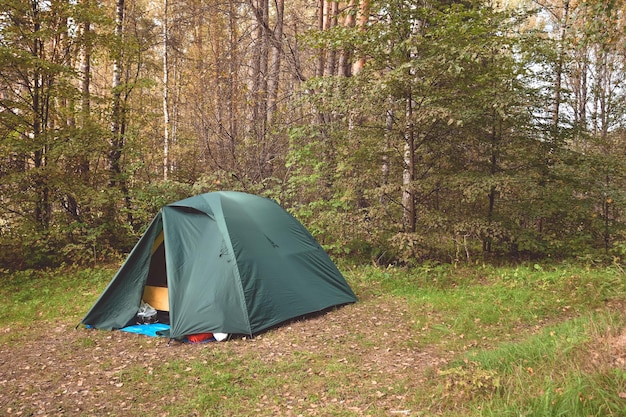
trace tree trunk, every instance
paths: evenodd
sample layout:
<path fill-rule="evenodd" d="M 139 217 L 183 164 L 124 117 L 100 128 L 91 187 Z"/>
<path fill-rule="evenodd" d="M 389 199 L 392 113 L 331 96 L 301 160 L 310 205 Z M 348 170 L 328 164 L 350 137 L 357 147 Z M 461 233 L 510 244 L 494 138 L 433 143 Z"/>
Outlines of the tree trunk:
<path fill-rule="evenodd" d="M 360 6 L 358 16 L 358 20 L 357 25 L 361 31 L 365 31 L 367 24 L 369 20 L 370 8 L 370 0 L 360 0 Z M 353 63 L 352 70 L 352 74 L 356 74 L 361 71 L 364 67 L 366 61 L 365 57 L 361 56 Z"/>
<path fill-rule="evenodd" d="M 230 52 L 229 67 L 228 105 L 228 111 L 229 129 L 228 136 L 229 140 L 228 145 L 228 154 L 234 161 L 235 155 L 236 139 L 239 135 L 239 125 L 236 110 L 237 98 L 237 85 L 239 81 L 238 72 L 238 61 L 239 57 L 238 52 L 238 32 L 237 34 L 238 23 L 235 12 L 235 6 L 233 1 L 229 1 L 229 47 Z"/>
<path fill-rule="evenodd" d="M 339 75 L 344 77 L 348 77 L 352 75 L 352 67 L 351 62 L 352 56 L 352 52 L 351 48 L 343 48 L 340 53 L 338 65 Z M 350 1 L 347 7 L 348 10 L 344 22 L 344 27 L 349 28 L 355 28 L 355 15 L 353 11 L 355 7 L 355 0 L 350 0 Z"/>
<path fill-rule="evenodd" d="M 110 148 L 108 160 L 109 178 L 109 187 L 115 187 L 118 183 L 121 171 L 120 162 L 124 141 L 123 131 L 124 129 L 121 92 L 121 74 L 122 70 L 121 65 L 121 52 L 118 51 L 118 55 L 114 57 L 113 68 L 112 91 L 111 132 Z M 124 0 L 116 0 L 116 18 L 115 37 L 121 44 L 123 33 L 124 11 Z"/>
<path fill-rule="evenodd" d="M 497 112 L 493 112 L 493 120 L 491 129 L 490 148 L 491 153 L 490 157 L 489 172 L 492 177 L 496 175 L 498 171 L 498 142 L 500 138 L 499 130 L 497 126 L 498 120 Z M 492 223 L 494 216 L 497 193 L 496 187 L 493 184 L 490 188 L 488 195 L 488 206 L 487 219 L 488 225 Z M 492 240 L 491 236 L 485 236 L 483 239 L 483 251 L 490 253 L 492 250 Z"/>
<path fill-rule="evenodd" d="M 260 38 L 259 52 L 260 58 L 260 71 L 258 75 L 259 88 L 258 95 L 257 105 L 259 109 L 259 119 L 260 125 L 257 129 L 257 139 L 262 143 L 265 136 L 268 103 L 267 99 L 268 95 L 268 91 L 269 39 L 269 0 L 259 0 L 259 5 L 262 15 L 262 20 L 259 24 Z"/>
<path fill-rule="evenodd" d="M 561 18 L 558 49 L 558 53 L 555 71 L 555 80 L 553 104 L 552 125 L 552 141 L 555 146 L 559 141 L 559 131 L 560 109 L 562 101 L 562 85 L 564 72 L 565 48 L 565 41 L 569 17 L 569 0 L 565 0 L 563 7 L 563 14 Z"/>
<path fill-rule="evenodd" d="M 271 125 L 274 119 L 277 109 L 278 93 L 280 77 L 280 73 L 282 54 L 283 53 L 282 46 L 284 23 L 284 0 L 275 0 L 276 10 L 276 20 L 271 41 L 271 54 L 268 85 L 268 100 L 267 119 L 268 125 Z"/>
<path fill-rule="evenodd" d="M 337 50 L 333 47 L 329 47 L 326 51 L 326 60 L 324 70 L 324 76 L 332 76 L 336 75 L 337 63 Z M 328 0 L 326 5 L 328 16 L 327 14 L 326 20 L 327 30 L 336 27 L 338 23 L 338 1 L 332 0 Z"/>
<path fill-rule="evenodd" d="M 380 204 L 386 207 L 389 200 L 386 188 L 389 182 L 389 177 L 391 168 L 388 153 L 393 134 L 394 112 L 392 100 L 390 98 L 389 102 L 389 106 L 386 112 L 385 129 L 384 139 L 385 143 L 383 149 L 381 171 L 381 184 L 384 190 L 379 197 Z"/>
<path fill-rule="evenodd" d="M 130 89 L 122 95 L 123 49 L 123 39 L 125 12 L 124 0 L 116 0 L 116 19 L 115 36 L 119 43 L 120 47 L 116 52 L 113 64 L 112 99 L 110 143 L 108 161 L 109 187 L 113 189 L 118 187 L 123 196 L 126 212 L 126 221 L 133 228 L 133 210 L 131 210 L 131 202 L 126 182 L 121 175 L 122 171 L 121 163 L 125 142 L 125 136 L 127 124 L 127 103 L 130 93 Z M 110 241 L 115 248 L 120 244 L 118 233 L 114 226 L 117 214 L 114 199 L 112 199 L 106 208 L 106 219 L 108 223 Z"/>
<path fill-rule="evenodd" d="M 406 100 L 405 115 L 406 119 L 405 132 L 403 181 L 403 193 L 402 197 L 403 215 L 405 227 L 405 231 L 413 233 L 416 231 L 416 217 L 415 194 L 414 184 L 415 176 L 415 145 L 414 128 L 412 120 L 413 116 L 413 101 L 412 96 L 410 93 Z"/>
<path fill-rule="evenodd" d="M 81 119 L 80 123 L 82 128 L 86 128 L 90 115 L 91 104 L 90 103 L 91 73 L 91 61 L 92 43 L 91 39 L 92 33 L 90 20 L 86 20 L 82 25 L 81 34 L 82 32 L 82 40 L 80 60 L 80 79 L 81 101 Z"/>
<path fill-rule="evenodd" d="M 168 27 L 169 22 L 168 15 L 168 0 L 163 0 L 163 27 L 162 32 L 163 40 L 162 81 L 163 85 L 162 98 L 163 116 L 164 122 L 163 129 L 163 180 L 167 181 L 170 164 L 169 150 L 170 142 L 170 133 L 169 129 L 170 123 L 169 105 L 168 100 L 168 91 L 169 93 L 168 84 L 169 73 L 168 64 L 168 52 L 169 54 L 168 41 L 169 36 Z"/>
<path fill-rule="evenodd" d="M 572 77 L 574 98 L 574 116 L 575 122 L 579 130 L 586 131 L 588 127 L 587 124 L 587 110 L 586 106 L 588 98 L 588 74 L 589 70 L 588 53 L 588 49 L 586 46 L 581 48 L 577 57 L 576 70 Z"/>
<path fill-rule="evenodd" d="M 267 80 L 268 60 L 269 0 L 257 0 L 255 5 L 250 1 L 250 5 L 254 12 L 257 22 L 257 26 L 255 31 L 250 78 L 251 78 L 251 91 L 250 103 L 251 109 L 250 128 L 251 134 L 255 141 L 257 147 L 261 146 L 265 133 L 267 117 Z"/>
<path fill-rule="evenodd" d="M 320 32 L 327 29 L 327 4 L 326 0 L 318 0 L 318 29 Z M 316 77 L 320 77 L 323 76 L 325 64 L 325 49 L 320 48 L 318 53 L 315 74 Z"/>
<path fill-rule="evenodd" d="M 32 100 L 33 112 L 32 127 L 33 137 L 38 148 L 34 151 L 33 160 L 36 172 L 35 177 L 35 187 L 38 194 L 37 200 L 35 206 L 35 218 L 37 225 L 44 229 L 49 228 L 51 213 L 51 208 L 49 200 L 50 191 L 44 168 L 46 167 L 47 150 L 47 146 L 43 137 L 45 128 L 47 124 L 46 115 L 48 108 L 49 95 L 44 92 L 46 84 L 43 71 L 40 67 L 40 64 L 36 64 L 32 76 Z M 33 17 L 33 32 L 35 35 L 32 45 L 32 55 L 37 60 L 44 59 L 44 43 L 40 37 L 41 28 L 39 2 L 31 2 Z"/>

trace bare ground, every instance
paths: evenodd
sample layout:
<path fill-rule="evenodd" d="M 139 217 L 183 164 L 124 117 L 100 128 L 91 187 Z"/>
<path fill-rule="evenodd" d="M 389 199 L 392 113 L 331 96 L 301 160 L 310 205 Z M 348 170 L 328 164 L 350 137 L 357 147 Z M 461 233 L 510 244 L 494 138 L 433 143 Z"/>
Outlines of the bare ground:
<path fill-rule="evenodd" d="M 269 389 L 267 394 L 248 399 L 251 415 L 324 415 L 322 403 L 352 415 L 367 415 L 367 409 L 373 406 L 391 415 L 407 415 L 411 412 L 403 407 L 407 393 L 424 381 L 426 370 L 443 364 L 447 359 L 433 349 L 420 347 L 413 329 L 413 322 L 402 301 L 386 298 L 347 306 L 310 318 L 289 323 L 253 338 L 238 338 L 227 342 L 191 345 L 117 331 L 109 332 L 75 328 L 71 323 L 55 324 L 35 323 L 28 329 L 0 328 L 4 342 L 0 346 L 0 415 L 164 415 L 161 402 L 144 401 L 154 397 L 149 383 L 129 377 L 127 373 L 141 367 L 148 376 L 177 360 L 205 361 L 217 355 L 240 358 L 275 367 L 285 382 L 290 380 L 288 372 L 298 373 L 292 381 Z M 186 395 L 195 392 L 195 387 L 181 388 L 162 394 L 171 397 L 168 401 L 189 400 Z M 324 384 L 338 378 L 342 380 L 342 386 L 333 390 L 324 389 Z M 188 383 L 195 380 L 189 375 L 178 375 L 174 371 L 172 376 Z M 197 370 L 189 367 L 181 372 L 193 373 Z M 284 365 L 292 362 L 296 370 Z"/>

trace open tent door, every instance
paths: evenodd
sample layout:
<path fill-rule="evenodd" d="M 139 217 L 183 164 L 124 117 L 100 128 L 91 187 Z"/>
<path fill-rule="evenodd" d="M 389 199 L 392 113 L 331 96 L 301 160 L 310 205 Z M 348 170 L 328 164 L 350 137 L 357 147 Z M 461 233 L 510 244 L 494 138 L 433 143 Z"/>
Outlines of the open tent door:
<path fill-rule="evenodd" d="M 165 254 L 164 233 L 163 229 L 155 239 L 152 249 L 152 252 L 147 280 L 143 293 L 143 300 L 159 311 L 169 312 L 169 301 Z"/>
<path fill-rule="evenodd" d="M 81 322 L 86 325 L 101 329 L 119 329 L 125 327 L 135 319 L 140 305 L 149 270 L 153 246 L 155 241 L 163 229 L 161 212 L 153 220 L 146 231 L 139 240 L 121 267 L 95 303 L 87 313 Z"/>

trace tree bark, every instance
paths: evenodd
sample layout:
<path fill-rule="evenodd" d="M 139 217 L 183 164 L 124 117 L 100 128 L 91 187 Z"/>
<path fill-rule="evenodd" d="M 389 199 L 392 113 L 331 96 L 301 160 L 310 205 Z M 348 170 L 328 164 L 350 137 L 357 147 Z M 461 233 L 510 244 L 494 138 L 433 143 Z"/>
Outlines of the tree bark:
<path fill-rule="evenodd" d="M 348 77 L 352 75 L 352 67 L 351 62 L 352 56 L 352 52 L 351 48 L 343 48 L 340 52 L 339 60 L 338 65 L 339 75 L 344 77 Z M 355 8 L 355 0 L 350 0 L 350 1 L 347 7 L 347 13 L 343 25 L 347 28 L 354 28 L 356 23 L 354 10 Z"/>
<path fill-rule="evenodd" d="M 415 134 L 412 120 L 413 116 L 413 99 L 410 93 L 406 99 L 405 115 L 406 119 L 405 128 L 404 162 L 403 177 L 403 192 L 402 196 L 403 214 L 404 222 L 406 231 L 413 233 L 416 231 L 416 213 L 414 181 L 415 179 Z"/>
<path fill-rule="evenodd" d="M 44 229 L 49 227 L 51 215 L 51 207 L 49 201 L 50 190 L 44 169 L 47 161 L 47 146 L 43 137 L 45 128 L 47 124 L 47 116 L 49 95 L 45 93 L 46 81 L 42 70 L 40 64 L 36 64 L 32 76 L 32 107 L 33 111 L 32 128 L 33 137 L 38 148 L 34 151 L 33 160 L 36 171 L 35 178 L 35 183 L 38 196 L 35 206 L 35 219 L 38 225 Z M 40 16 L 41 12 L 39 2 L 35 1 L 31 1 L 33 17 L 33 27 L 34 39 L 32 45 L 32 55 L 37 60 L 44 59 L 44 43 L 40 36 L 41 27 Z"/>
<path fill-rule="evenodd" d="M 114 59 L 113 66 L 112 89 L 111 133 L 110 147 L 108 160 L 109 178 L 109 187 L 115 187 L 118 183 L 119 179 L 118 177 L 121 172 L 120 161 L 124 142 L 123 131 L 123 117 L 121 91 L 121 54 L 118 50 L 118 54 Z M 116 0 L 116 17 L 115 36 L 118 42 L 122 43 L 124 15 L 124 9 L 125 7 L 124 0 Z"/>
<path fill-rule="evenodd" d="M 379 199 L 380 204 L 386 207 L 389 200 L 387 193 L 386 186 L 388 185 L 391 168 L 388 153 L 393 134 L 394 112 L 392 100 L 388 100 L 389 106 L 386 112 L 384 140 L 385 140 L 382 157 L 381 174 L 381 184 L 384 190 Z"/>
<path fill-rule="evenodd" d="M 257 26 L 255 32 L 250 76 L 251 80 L 251 91 L 250 103 L 251 109 L 250 128 L 252 135 L 258 143 L 255 144 L 260 145 L 265 133 L 265 125 L 267 118 L 267 84 L 268 52 L 269 6 L 268 0 L 257 0 L 255 5 L 249 0 L 249 3 L 253 10 L 257 21 Z"/>
<path fill-rule="evenodd" d="M 281 63 L 283 50 L 282 49 L 282 45 L 284 25 L 284 0 L 275 0 L 276 12 L 276 20 L 273 32 L 271 47 L 271 54 L 268 85 L 268 100 L 267 119 L 268 125 L 272 125 L 277 110 L 278 92 L 279 87 Z"/>
<path fill-rule="evenodd" d="M 337 50 L 333 47 L 329 47 L 326 51 L 326 60 L 323 75 L 326 76 L 332 76 L 336 75 L 337 65 Z M 338 1 L 332 0 L 328 0 L 326 7 L 327 12 L 326 23 L 326 30 L 336 27 L 338 23 Z"/>
<path fill-rule="evenodd" d="M 163 126 L 163 165 L 162 169 L 163 173 L 163 180 L 168 180 L 170 164 L 169 147 L 170 149 L 170 125 L 169 102 L 169 79 L 168 56 L 169 51 L 168 44 L 169 37 L 168 26 L 169 22 L 168 9 L 168 0 L 163 0 L 163 29 L 162 27 L 163 45 L 162 72 L 162 101 L 164 125 Z"/>
<path fill-rule="evenodd" d="M 327 29 L 327 11 L 326 7 L 327 3 L 326 0 L 318 0 L 318 23 L 317 21 L 318 26 L 317 28 L 320 32 Z M 318 53 L 315 74 L 316 77 L 320 77 L 323 76 L 325 64 L 325 49 L 320 48 Z"/>
<path fill-rule="evenodd" d="M 81 101 L 81 119 L 80 123 L 82 128 L 85 128 L 90 116 L 91 105 L 90 101 L 91 75 L 91 57 L 92 47 L 91 34 L 92 36 L 91 23 L 89 20 L 85 20 L 82 24 L 81 35 L 82 33 L 82 40 L 80 60 L 80 79 Z M 87 4 L 90 0 L 86 0 Z"/>
<path fill-rule="evenodd" d="M 558 53 L 555 71 L 555 80 L 553 104 L 552 125 L 552 140 L 555 145 L 559 141 L 559 132 L 560 109 L 562 101 L 562 85 L 564 72 L 565 50 L 565 41 L 567 30 L 569 15 L 569 0 L 565 0 L 563 7 L 563 13 L 560 22 L 559 42 L 558 47 Z"/>
<path fill-rule="evenodd" d="M 357 25 L 361 31 L 365 31 L 367 24 L 369 20 L 370 8 L 370 0 L 360 0 L 360 6 L 358 16 L 358 20 Z M 364 67 L 366 60 L 365 56 L 361 56 L 353 63 L 352 70 L 352 74 L 356 74 L 360 72 Z"/>
<path fill-rule="evenodd" d="M 228 107 L 228 113 L 229 129 L 228 136 L 229 140 L 228 145 L 228 154 L 233 160 L 235 156 L 236 139 L 239 135 L 239 125 L 236 110 L 237 98 L 237 86 L 239 81 L 238 72 L 238 62 L 239 58 L 238 49 L 238 32 L 237 34 L 238 22 L 235 13 L 235 6 L 233 1 L 229 1 L 229 45 L 230 49 L 229 66 Z"/>

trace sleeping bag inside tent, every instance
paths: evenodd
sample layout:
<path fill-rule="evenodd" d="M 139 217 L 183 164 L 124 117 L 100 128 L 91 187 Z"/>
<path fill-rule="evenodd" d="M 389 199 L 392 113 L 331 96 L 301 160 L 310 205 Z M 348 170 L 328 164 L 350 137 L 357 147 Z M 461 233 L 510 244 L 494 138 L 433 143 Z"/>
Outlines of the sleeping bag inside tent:
<path fill-rule="evenodd" d="M 273 200 L 240 192 L 227 191 L 202 194 L 167 205 L 160 210 L 112 280 L 80 323 L 99 329 L 119 329 L 134 323 L 140 305 L 145 301 L 160 312 L 169 312 L 169 337 L 178 338 L 201 333 L 221 333 L 253 335 L 290 319 L 336 306 L 356 302 L 356 297 L 344 278 L 327 254 L 306 228 Z"/>

